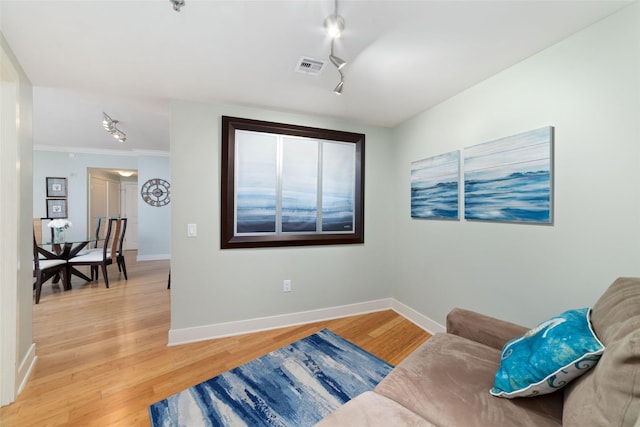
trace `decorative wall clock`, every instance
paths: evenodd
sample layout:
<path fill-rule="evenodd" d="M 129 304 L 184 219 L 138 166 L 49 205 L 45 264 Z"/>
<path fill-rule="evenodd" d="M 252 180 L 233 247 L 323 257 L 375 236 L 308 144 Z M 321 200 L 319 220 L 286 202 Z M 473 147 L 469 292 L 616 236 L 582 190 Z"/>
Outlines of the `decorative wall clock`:
<path fill-rule="evenodd" d="M 151 206 L 160 207 L 170 204 L 170 185 L 168 181 L 158 178 L 153 178 L 144 183 L 141 190 L 141 196 L 144 201 Z"/>

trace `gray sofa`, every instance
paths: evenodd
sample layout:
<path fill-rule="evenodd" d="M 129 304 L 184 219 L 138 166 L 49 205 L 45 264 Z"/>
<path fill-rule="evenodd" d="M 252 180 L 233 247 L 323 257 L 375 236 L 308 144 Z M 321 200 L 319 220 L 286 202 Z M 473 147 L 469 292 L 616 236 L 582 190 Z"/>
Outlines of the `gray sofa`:
<path fill-rule="evenodd" d="M 537 426 L 603 426 L 640 427 L 640 278 L 619 278 L 609 287 L 592 308 L 591 322 L 594 332 L 606 348 L 600 360 L 594 367 L 559 391 L 541 396 L 506 399 L 490 395 L 495 373 L 499 366 L 501 349 L 505 342 L 526 332 L 527 328 L 463 309 L 452 309 L 447 318 L 447 332 L 436 334 L 401 363 L 371 392 L 367 392 L 355 398 L 321 421 L 317 426 L 385 426 Z"/>

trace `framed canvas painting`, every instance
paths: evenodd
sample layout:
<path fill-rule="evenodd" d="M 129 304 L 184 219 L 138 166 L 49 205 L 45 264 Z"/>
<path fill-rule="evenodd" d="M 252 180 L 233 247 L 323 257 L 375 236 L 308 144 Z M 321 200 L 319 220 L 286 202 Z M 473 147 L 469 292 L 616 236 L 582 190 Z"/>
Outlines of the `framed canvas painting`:
<path fill-rule="evenodd" d="M 545 127 L 538 129 L 473 146 L 464 150 L 464 188 L 465 218 L 471 220 L 510 222 L 540 224 L 553 224 L 553 157 L 554 127 Z"/>
<path fill-rule="evenodd" d="M 63 177 L 47 177 L 46 180 L 47 197 L 58 197 L 63 198 L 67 197 L 67 179 Z"/>
<path fill-rule="evenodd" d="M 458 150 L 413 162 L 411 166 L 411 217 L 416 218 L 458 220 L 459 216 L 459 168 L 460 154 Z"/>
<path fill-rule="evenodd" d="M 55 219 L 58 218 L 68 218 L 67 207 L 67 199 L 46 199 L 47 214 L 47 218 Z"/>
<path fill-rule="evenodd" d="M 355 133 L 223 116 L 221 211 L 221 245 L 222 249 L 275 246 L 291 246 L 364 243 L 364 135 Z"/>

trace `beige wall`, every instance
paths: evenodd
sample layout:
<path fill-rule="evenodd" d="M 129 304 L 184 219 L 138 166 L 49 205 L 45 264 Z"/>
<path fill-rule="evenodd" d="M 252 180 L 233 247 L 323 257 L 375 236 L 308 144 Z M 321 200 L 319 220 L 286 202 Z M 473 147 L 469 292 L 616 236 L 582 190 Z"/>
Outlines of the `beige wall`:
<path fill-rule="evenodd" d="M 398 127 L 393 134 L 396 147 L 394 203 L 396 231 L 394 297 L 443 324 L 447 312 L 454 306 L 463 306 L 531 325 L 566 309 L 592 305 L 601 292 L 618 276 L 640 274 L 640 5 L 636 4 L 487 80 Z M 549 125 L 555 126 L 555 225 L 549 226 L 417 220 L 410 219 L 409 170 L 412 161 Z"/>
<path fill-rule="evenodd" d="M 208 105 L 191 102 L 174 101 L 172 105 L 171 139 L 172 195 L 172 329 L 178 329 L 299 312 L 385 298 L 391 295 L 393 227 L 389 203 L 393 189 L 389 159 L 392 155 L 389 130 L 308 116 L 281 113 L 229 105 Z M 366 133 L 365 204 L 365 244 L 359 245 L 220 250 L 220 122 L 223 115 Z M 197 238 L 186 238 L 187 223 L 197 223 Z M 293 292 L 282 293 L 283 279 L 292 279 Z"/>

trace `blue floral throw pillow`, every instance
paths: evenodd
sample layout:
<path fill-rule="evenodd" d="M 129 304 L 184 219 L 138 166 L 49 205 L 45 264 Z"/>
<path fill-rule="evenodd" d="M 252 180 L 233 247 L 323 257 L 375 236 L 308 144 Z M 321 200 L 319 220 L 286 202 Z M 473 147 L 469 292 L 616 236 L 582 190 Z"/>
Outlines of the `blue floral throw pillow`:
<path fill-rule="evenodd" d="M 494 385 L 490 392 L 494 396 L 509 398 L 535 396 L 550 393 L 561 388 L 596 364 L 604 350 L 604 346 L 595 335 L 590 324 L 590 309 L 585 308 L 567 311 L 542 323 L 522 336 L 508 341 L 503 347 L 500 366 L 495 376 Z"/>

